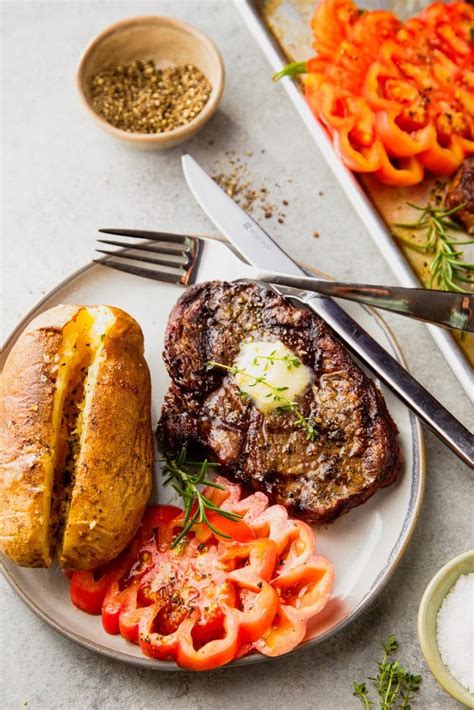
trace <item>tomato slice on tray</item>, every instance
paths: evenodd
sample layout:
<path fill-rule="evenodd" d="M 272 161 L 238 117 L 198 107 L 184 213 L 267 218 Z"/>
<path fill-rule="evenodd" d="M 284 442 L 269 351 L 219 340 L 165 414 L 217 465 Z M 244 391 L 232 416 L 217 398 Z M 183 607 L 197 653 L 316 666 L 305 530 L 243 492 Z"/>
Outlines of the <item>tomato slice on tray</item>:
<path fill-rule="evenodd" d="M 321 0 L 311 23 L 315 56 L 305 63 L 294 63 L 283 70 L 279 75 L 307 72 L 304 78 L 305 96 L 314 114 L 328 129 L 336 149 L 345 165 L 357 172 L 372 172 L 383 182 L 390 185 L 413 185 L 422 181 L 425 169 L 437 175 L 449 175 L 457 169 L 466 156 L 473 154 L 474 130 L 474 109 L 473 86 L 474 46 L 472 40 L 474 8 L 469 2 L 433 3 L 403 24 L 390 12 L 360 10 L 352 0 Z"/>
<path fill-rule="evenodd" d="M 307 620 L 322 610 L 330 596 L 334 575 L 332 564 L 316 554 L 316 542 L 312 530 L 304 523 L 290 519 L 282 505 L 268 506 L 267 496 L 258 493 L 242 498 L 240 487 L 219 476 L 218 481 L 223 489 L 207 488 L 204 494 L 223 510 L 242 517 L 231 521 L 212 509 L 206 513 L 214 530 L 202 523 L 196 524 L 176 546 L 172 544 L 183 525 L 184 512 L 173 506 L 149 506 L 133 541 L 121 556 L 99 571 L 73 573 L 71 580 L 71 600 L 78 608 L 93 614 L 102 614 L 103 629 L 110 634 L 120 634 L 128 641 L 138 645 L 147 657 L 165 660 L 173 660 L 185 669 L 210 670 L 252 651 L 276 656 L 290 651 L 305 637 Z"/>

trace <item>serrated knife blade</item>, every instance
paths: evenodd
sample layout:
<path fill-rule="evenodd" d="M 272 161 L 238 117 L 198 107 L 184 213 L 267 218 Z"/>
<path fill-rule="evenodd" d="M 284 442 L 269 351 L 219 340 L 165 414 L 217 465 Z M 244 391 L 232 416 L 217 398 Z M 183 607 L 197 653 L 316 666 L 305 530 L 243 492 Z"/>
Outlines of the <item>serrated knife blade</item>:
<path fill-rule="evenodd" d="M 457 455 L 472 468 L 474 468 L 474 437 L 465 427 L 381 346 L 340 306 L 332 299 L 308 293 L 301 300 L 327 322 L 347 347 L 403 401 Z M 183 155 L 182 160 L 183 170 L 188 185 L 195 199 L 209 218 L 245 260 L 257 268 L 273 270 L 294 275 L 302 275 L 306 272 L 287 255 L 257 223 L 219 187 L 216 183 L 190 155 Z"/>

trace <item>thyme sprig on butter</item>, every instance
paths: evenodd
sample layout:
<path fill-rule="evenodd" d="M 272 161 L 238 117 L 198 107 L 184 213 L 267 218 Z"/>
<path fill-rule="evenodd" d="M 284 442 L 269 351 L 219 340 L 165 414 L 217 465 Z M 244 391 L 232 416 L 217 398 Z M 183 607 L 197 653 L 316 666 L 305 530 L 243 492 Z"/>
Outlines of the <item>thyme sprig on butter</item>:
<path fill-rule="evenodd" d="M 212 532 L 221 537 L 230 539 L 230 536 L 214 527 L 207 517 L 208 510 L 218 513 L 221 517 L 234 521 L 240 520 L 242 516 L 232 512 L 224 510 L 211 501 L 199 487 L 204 486 L 224 490 L 223 486 L 207 478 L 208 469 L 218 467 L 218 463 L 211 463 L 206 460 L 198 462 L 187 459 L 187 450 L 184 446 L 176 457 L 166 450 L 161 460 L 163 473 L 166 477 L 164 485 L 170 485 L 182 497 L 184 506 L 184 515 L 182 531 L 172 541 L 171 548 L 176 547 L 191 530 L 196 523 L 203 523 L 209 527 Z"/>
<path fill-rule="evenodd" d="M 409 673 L 398 661 L 389 659 L 399 650 L 399 645 L 394 635 L 391 635 L 383 645 L 384 652 L 382 660 L 378 664 L 378 672 L 376 676 L 368 678 L 377 691 L 380 710 L 411 710 L 411 702 L 415 694 L 419 689 L 422 680 L 421 675 Z M 368 710 L 376 704 L 369 696 L 370 690 L 365 682 L 359 683 L 353 682 L 353 695 L 359 698 L 365 709 Z"/>
<path fill-rule="evenodd" d="M 443 290 L 468 293 L 464 284 L 474 285 L 474 280 L 470 273 L 474 268 L 474 263 L 464 261 L 464 251 L 458 247 L 465 245 L 474 244 L 474 239 L 458 240 L 453 234 L 464 230 L 451 217 L 464 208 L 466 204 L 462 204 L 450 209 L 431 205 L 423 206 L 407 203 L 411 207 L 420 212 L 419 219 L 412 223 L 395 223 L 393 227 L 409 230 L 418 230 L 424 233 L 425 241 L 421 243 L 411 240 L 397 233 L 393 234 L 399 242 L 420 253 L 432 256 L 429 268 L 431 276 L 429 284 L 430 288 L 437 287 Z"/>
<path fill-rule="evenodd" d="M 274 386 L 266 379 L 264 375 L 254 375 L 248 372 L 243 368 L 227 365 L 214 361 L 209 361 L 206 363 L 208 368 L 216 368 L 227 371 L 234 375 L 242 375 L 252 381 L 251 387 L 261 384 L 269 390 L 267 397 L 272 399 L 277 404 L 276 411 L 282 413 L 291 412 L 296 421 L 297 425 L 306 432 L 306 436 L 309 441 L 313 441 L 318 434 L 317 430 L 312 424 L 309 418 L 305 417 L 299 408 L 297 402 L 287 397 L 284 393 L 289 388 L 285 386 Z M 295 365 L 291 365 L 292 358 L 277 358 L 271 355 L 266 356 L 256 356 L 256 358 L 263 358 L 268 360 L 272 358 L 275 360 L 284 360 L 290 365 L 289 369 Z M 301 362 L 298 360 L 298 368 Z"/>
<path fill-rule="evenodd" d="M 284 362 L 288 370 L 292 370 L 294 368 L 298 368 L 301 366 L 301 362 L 298 357 L 292 355 L 276 356 L 276 350 L 274 350 L 268 355 L 257 355 L 253 358 L 252 363 L 254 365 L 258 365 L 258 361 L 262 360 L 266 361 L 264 371 L 268 371 L 270 365 L 276 362 Z"/>

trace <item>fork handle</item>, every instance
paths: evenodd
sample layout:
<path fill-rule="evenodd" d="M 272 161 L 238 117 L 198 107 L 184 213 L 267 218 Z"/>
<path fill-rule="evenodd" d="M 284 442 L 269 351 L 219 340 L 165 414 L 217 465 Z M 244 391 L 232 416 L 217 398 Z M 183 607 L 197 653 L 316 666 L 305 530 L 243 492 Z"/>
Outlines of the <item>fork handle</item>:
<path fill-rule="evenodd" d="M 292 276 L 276 272 L 259 271 L 258 279 L 278 285 L 282 285 L 356 302 L 390 311 L 430 323 L 464 331 L 474 332 L 474 296 L 467 294 L 419 288 L 392 287 L 336 282 L 302 276 Z"/>

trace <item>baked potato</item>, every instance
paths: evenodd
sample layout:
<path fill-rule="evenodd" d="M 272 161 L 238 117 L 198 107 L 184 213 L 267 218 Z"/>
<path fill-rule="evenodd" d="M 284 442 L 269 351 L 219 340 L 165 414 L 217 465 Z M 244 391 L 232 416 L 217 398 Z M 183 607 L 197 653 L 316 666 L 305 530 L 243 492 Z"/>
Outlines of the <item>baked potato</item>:
<path fill-rule="evenodd" d="M 143 334 L 137 322 L 122 310 L 107 306 L 60 305 L 47 311 L 31 322 L 13 347 L 4 366 L 0 387 L 0 549 L 18 565 L 30 567 L 49 567 L 56 551 L 61 567 L 72 570 L 93 569 L 109 561 L 124 549 L 137 529 L 151 491 L 153 455 L 151 425 L 151 392 L 150 375 L 144 356 Z"/>

